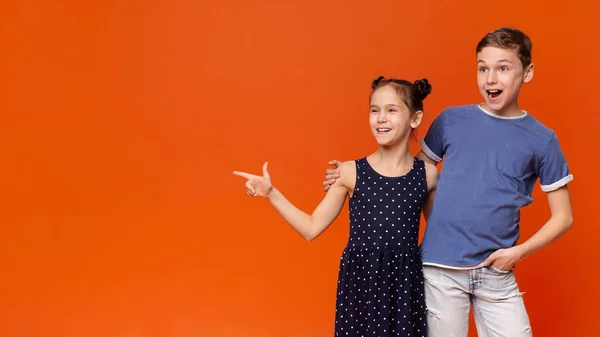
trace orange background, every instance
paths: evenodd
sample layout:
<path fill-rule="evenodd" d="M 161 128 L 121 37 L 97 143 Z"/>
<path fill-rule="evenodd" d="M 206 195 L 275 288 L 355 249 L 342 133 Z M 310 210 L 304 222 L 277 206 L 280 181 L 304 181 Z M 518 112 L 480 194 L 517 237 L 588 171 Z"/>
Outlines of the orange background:
<path fill-rule="evenodd" d="M 429 79 L 435 89 L 425 102 L 426 114 L 419 138 L 444 106 L 480 102 L 476 87 L 475 44 L 488 30 L 507 24 L 521 28 L 533 39 L 534 81 L 524 87 L 521 105 L 557 133 L 575 177 L 571 189 L 575 215 L 574 228 L 554 245 L 520 263 L 516 271 L 536 336 L 596 336 L 598 311 L 597 246 L 598 230 L 596 173 L 598 70 L 598 7 L 591 1 L 504 1 L 500 3 L 473 1 L 265 1 L 223 0 L 78 1 L 4 0 L 0 5 L 1 143 L 0 335 L 10 337 L 63 337 L 332 336 L 338 260 L 349 234 L 346 210 L 325 234 L 310 244 L 302 240 L 265 201 L 245 196 L 242 179 L 231 174 L 234 169 L 258 172 L 267 159 L 274 182 L 298 206 L 310 212 L 323 195 L 321 183 L 328 159 L 350 160 L 370 153 L 377 148 L 367 127 L 369 82 L 379 75 Z M 544 194 L 536 187 L 534 204 L 523 211 L 522 236 L 528 238 L 547 220 L 549 213 Z"/>

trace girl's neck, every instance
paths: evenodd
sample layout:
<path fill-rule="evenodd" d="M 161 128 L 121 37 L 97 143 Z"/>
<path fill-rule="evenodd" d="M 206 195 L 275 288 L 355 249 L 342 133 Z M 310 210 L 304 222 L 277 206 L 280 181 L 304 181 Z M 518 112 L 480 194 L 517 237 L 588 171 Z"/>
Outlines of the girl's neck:
<path fill-rule="evenodd" d="M 400 145 L 387 147 L 385 146 L 380 146 L 379 149 L 368 157 L 369 162 L 372 166 L 376 167 L 378 171 L 385 175 L 394 176 L 402 175 L 409 171 L 412 167 L 414 162 L 414 157 L 409 153 L 408 144 L 403 144 L 403 146 Z"/>

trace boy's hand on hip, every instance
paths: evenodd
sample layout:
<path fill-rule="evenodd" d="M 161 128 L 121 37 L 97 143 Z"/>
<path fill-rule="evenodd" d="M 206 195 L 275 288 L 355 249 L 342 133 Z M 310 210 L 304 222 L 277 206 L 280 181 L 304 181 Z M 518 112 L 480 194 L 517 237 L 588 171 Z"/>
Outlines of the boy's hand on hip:
<path fill-rule="evenodd" d="M 491 266 L 502 271 L 508 271 L 512 269 L 516 263 L 522 260 L 523 254 L 519 246 L 509 248 L 505 249 L 500 249 L 496 251 L 487 258 L 482 264 L 484 266 Z"/>

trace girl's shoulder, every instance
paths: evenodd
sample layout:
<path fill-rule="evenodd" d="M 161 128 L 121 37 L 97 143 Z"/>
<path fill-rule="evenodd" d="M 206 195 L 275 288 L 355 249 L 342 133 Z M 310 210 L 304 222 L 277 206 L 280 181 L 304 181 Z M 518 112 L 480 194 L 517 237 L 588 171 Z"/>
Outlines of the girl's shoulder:
<path fill-rule="evenodd" d="M 340 173 L 341 176 L 348 175 L 356 175 L 357 169 L 357 162 L 360 160 L 349 160 L 351 161 L 346 161 L 341 163 L 339 167 Z"/>
<path fill-rule="evenodd" d="M 437 187 L 438 175 L 438 170 L 437 166 L 433 164 L 426 161 L 422 161 L 424 162 L 425 171 L 425 175 L 427 183 L 428 190 L 433 190 Z"/>
<path fill-rule="evenodd" d="M 339 167 L 340 175 L 340 182 L 350 190 L 353 190 L 356 180 L 357 170 L 357 166 L 358 160 L 352 160 L 346 161 L 341 163 Z"/>

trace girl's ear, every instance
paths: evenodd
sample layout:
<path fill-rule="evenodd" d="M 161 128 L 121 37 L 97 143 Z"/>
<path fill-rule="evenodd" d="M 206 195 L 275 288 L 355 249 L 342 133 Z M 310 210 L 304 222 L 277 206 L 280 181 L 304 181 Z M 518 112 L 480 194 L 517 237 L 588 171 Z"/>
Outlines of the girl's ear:
<path fill-rule="evenodd" d="M 419 110 L 420 111 L 415 112 L 411 118 L 410 126 L 414 129 L 418 127 L 420 124 L 422 120 L 423 115 L 423 111 Z"/>

